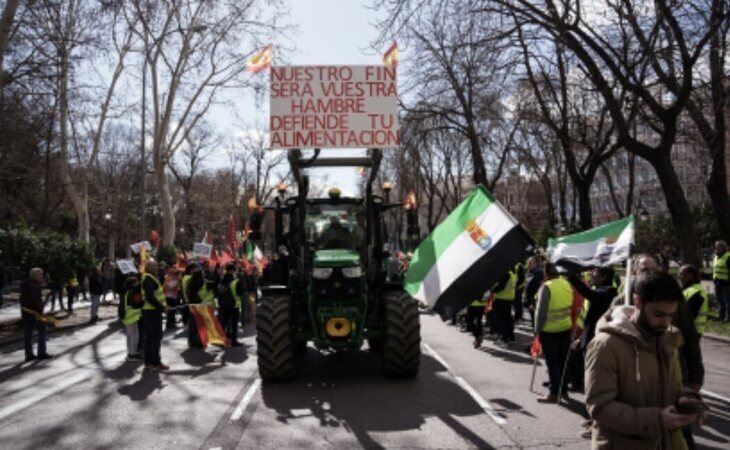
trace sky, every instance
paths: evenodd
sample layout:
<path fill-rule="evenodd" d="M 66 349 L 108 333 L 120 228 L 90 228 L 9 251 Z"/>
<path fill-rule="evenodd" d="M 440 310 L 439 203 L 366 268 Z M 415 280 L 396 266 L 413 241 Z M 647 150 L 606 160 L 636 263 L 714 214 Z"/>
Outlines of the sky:
<path fill-rule="evenodd" d="M 288 0 L 291 7 L 289 21 L 297 27 L 290 40 L 294 50 L 287 55 L 287 61 L 278 58 L 274 47 L 273 65 L 349 65 L 382 64 L 382 56 L 387 48 L 375 52 L 369 48 L 369 44 L 376 38 L 378 31 L 374 24 L 378 17 L 377 13 L 367 7 L 369 2 L 354 0 Z M 336 186 L 341 188 L 345 196 L 358 194 L 356 168 L 312 169 L 310 175 L 312 183 L 323 184 L 323 176 L 327 173 L 327 187 Z M 239 102 L 239 115 L 246 118 L 246 124 L 268 127 L 268 95 L 258 110 L 251 101 Z M 240 127 L 231 120 L 231 111 L 215 112 L 215 121 L 220 125 L 228 121 L 230 125 L 223 125 L 225 132 L 233 134 L 241 133 Z M 355 156 L 363 152 L 352 149 L 334 149 L 323 152 L 323 157 L 336 153 L 341 156 Z M 228 164 L 225 155 L 221 154 L 215 160 L 211 160 L 210 164 Z M 252 76 L 269 76 L 267 72 Z"/>

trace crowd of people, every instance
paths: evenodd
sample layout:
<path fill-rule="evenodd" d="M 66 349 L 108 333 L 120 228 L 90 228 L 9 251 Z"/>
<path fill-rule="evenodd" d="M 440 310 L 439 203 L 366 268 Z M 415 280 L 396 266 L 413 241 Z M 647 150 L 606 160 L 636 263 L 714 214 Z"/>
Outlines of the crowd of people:
<path fill-rule="evenodd" d="M 680 266 L 677 279 L 664 270 L 650 254 L 638 254 L 632 258 L 632 277 L 627 289 L 612 267 L 598 267 L 588 272 L 570 271 L 536 254 L 504 275 L 481 299 L 474 300 L 463 312 L 466 331 L 473 333 L 475 349 L 481 346 L 486 333 L 495 337 L 499 346 L 511 346 L 515 341 L 515 324 L 525 320 L 524 311 L 528 312 L 532 330 L 539 341 L 547 368 L 549 393 L 537 400 L 542 403 L 560 403 L 569 400 L 569 391 L 585 391 L 587 419 L 583 436 L 592 436 L 592 448 L 694 448 L 691 423 L 704 420 L 705 406 L 699 394 L 705 378 L 700 341 L 705 331 L 711 300 L 703 287 L 700 269 L 691 265 Z M 183 271 L 148 261 L 142 274 L 128 274 L 114 291 L 120 296 L 119 317 L 125 328 L 129 360 L 143 359 L 147 370 L 167 370 L 159 355 L 164 324 L 169 331 L 181 324 L 187 327 L 188 347 L 201 347 L 196 321 L 192 320 L 187 305 L 212 305 L 231 345 L 238 346 L 238 327 L 255 316 L 257 272 L 248 274 L 238 263 L 214 268 L 192 262 Z M 51 358 L 46 350 L 47 324 L 42 320 L 45 303 L 50 300 L 52 311 L 57 297 L 62 308 L 61 285 L 67 292 L 66 310 L 72 312 L 74 299 L 87 292 L 76 277 L 59 284 L 38 268 L 33 268 L 20 288 L 26 361 Z M 724 241 L 716 242 L 713 263 L 714 294 L 718 305 L 719 320 L 730 321 L 730 254 Z M 107 259 L 89 274 L 88 288 L 91 299 L 91 321 L 97 320 L 99 300 L 119 281 L 119 272 Z M 33 353 L 32 338 L 34 331 L 38 336 L 37 353 Z M 44 299 L 42 288 L 45 281 L 50 291 Z M 455 322 L 459 314 L 454 312 L 451 319 Z"/>
<path fill-rule="evenodd" d="M 452 324 L 463 318 L 463 329 L 474 336 L 473 347 L 480 348 L 486 336 L 493 336 L 497 346 L 510 347 L 515 341 L 515 324 L 525 320 L 524 311 L 528 312 L 531 330 L 536 338 L 527 350 L 536 355 L 534 342 L 538 342 L 548 373 L 548 395 L 536 399 L 542 403 L 559 403 L 569 401 L 569 391 L 586 392 L 586 419 L 581 436 L 592 439 L 593 448 L 695 448 L 690 424 L 704 418 L 705 408 L 699 394 L 705 379 L 700 340 L 705 331 L 711 306 L 709 294 L 702 286 L 701 270 L 691 265 L 680 266 L 676 278 L 661 267 L 654 256 L 639 253 L 632 258 L 632 276 L 628 291 L 613 267 L 599 267 L 582 272 L 548 262 L 540 255 L 531 256 L 524 264 L 518 264 L 479 299 L 475 300 L 464 310 L 451 313 Z M 714 292 L 720 321 L 729 321 L 730 253 L 725 242 L 717 241 L 712 265 Z"/>
<path fill-rule="evenodd" d="M 181 326 L 187 327 L 188 347 L 202 349 L 196 322 L 191 317 L 188 305 L 208 305 L 212 306 L 230 344 L 235 347 L 242 345 L 238 340 L 239 328 L 252 321 L 255 315 L 256 281 L 262 272 L 254 265 L 244 269 L 238 262 L 212 268 L 205 261 L 189 263 L 183 270 L 176 265 L 169 266 L 152 260 L 145 262 L 142 273 L 123 274 L 112 261 L 105 259 L 87 274 L 80 272 L 65 281 L 58 281 L 40 268 L 34 268 L 20 286 L 21 321 L 23 326 L 26 362 L 47 359 L 53 357 L 46 351 L 47 327 L 56 320 L 45 313 L 55 311 L 56 299 L 60 310 L 73 314 L 73 306 L 80 295 L 90 297 L 90 323 L 98 322 L 100 302 L 111 293 L 111 299 L 119 299 L 117 314 L 126 334 L 127 344 L 127 359 L 132 360 L 143 360 L 147 370 L 165 370 L 170 368 L 161 361 L 160 348 L 164 331 L 172 331 Z M 37 352 L 33 351 L 33 334 L 37 334 Z"/>

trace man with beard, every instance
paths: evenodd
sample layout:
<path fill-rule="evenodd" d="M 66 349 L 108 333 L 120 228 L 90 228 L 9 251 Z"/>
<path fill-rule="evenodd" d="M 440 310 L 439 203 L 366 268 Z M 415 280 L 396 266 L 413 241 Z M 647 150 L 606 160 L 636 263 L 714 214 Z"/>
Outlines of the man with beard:
<path fill-rule="evenodd" d="M 650 272 L 639 276 L 635 285 L 634 306 L 621 306 L 613 309 L 598 321 L 595 337 L 589 345 L 586 360 L 586 405 L 593 421 L 592 432 L 592 449 L 620 448 L 625 449 L 687 449 L 681 428 L 704 416 L 704 405 L 696 392 L 683 389 L 678 349 L 682 343 L 681 333 L 671 325 L 673 317 L 683 299 L 683 293 L 675 279 L 665 272 Z"/>

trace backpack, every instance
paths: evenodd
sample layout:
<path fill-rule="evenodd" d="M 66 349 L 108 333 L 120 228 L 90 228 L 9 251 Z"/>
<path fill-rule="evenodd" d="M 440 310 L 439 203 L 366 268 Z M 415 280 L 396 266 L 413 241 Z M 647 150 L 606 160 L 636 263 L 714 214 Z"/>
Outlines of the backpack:
<path fill-rule="evenodd" d="M 141 290 L 141 283 L 137 283 L 132 289 L 130 289 L 127 294 L 129 307 L 137 309 L 142 308 L 144 301 Z"/>

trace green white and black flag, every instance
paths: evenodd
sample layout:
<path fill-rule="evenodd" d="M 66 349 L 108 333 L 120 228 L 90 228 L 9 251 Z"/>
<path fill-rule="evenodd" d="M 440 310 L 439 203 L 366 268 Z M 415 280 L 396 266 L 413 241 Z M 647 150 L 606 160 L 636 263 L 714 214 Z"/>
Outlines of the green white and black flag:
<path fill-rule="evenodd" d="M 426 303 L 438 312 L 443 313 L 461 309 L 480 297 L 533 249 L 534 242 L 519 224 L 491 195 L 483 186 L 479 185 L 470 194 L 416 249 L 405 278 L 405 288 L 413 297 Z"/>
<path fill-rule="evenodd" d="M 602 266 L 608 266 L 619 263 L 627 259 L 630 255 L 631 246 L 634 242 L 634 218 L 632 215 L 623 219 L 608 223 L 586 231 L 548 240 L 548 252 L 550 261 L 565 266 L 593 267 Z"/>

